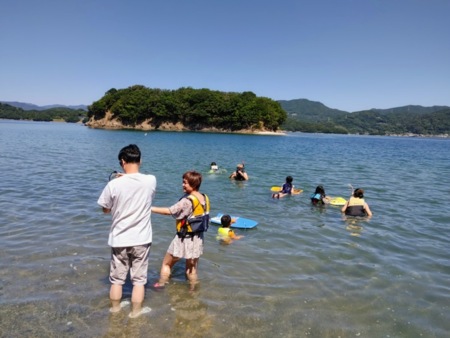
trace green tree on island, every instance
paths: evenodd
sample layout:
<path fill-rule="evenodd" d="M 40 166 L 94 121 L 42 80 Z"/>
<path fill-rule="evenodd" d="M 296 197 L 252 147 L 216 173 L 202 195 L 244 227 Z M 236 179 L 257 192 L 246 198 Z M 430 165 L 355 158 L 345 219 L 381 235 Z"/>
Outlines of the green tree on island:
<path fill-rule="evenodd" d="M 277 131 L 286 118 L 286 113 L 277 102 L 265 97 L 258 97 L 252 92 L 239 93 L 214 91 L 207 89 L 196 89 L 185 87 L 175 90 L 150 89 L 140 85 L 136 85 L 123 89 L 111 89 L 100 99 L 88 107 L 88 118 L 96 120 L 104 118 L 108 111 L 125 126 L 131 128 L 147 120 L 157 129 L 162 123 L 180 123 L 190 130 L 199 130 L 211 128 L 228 131 L 249 130 L 266 130 Z"/>

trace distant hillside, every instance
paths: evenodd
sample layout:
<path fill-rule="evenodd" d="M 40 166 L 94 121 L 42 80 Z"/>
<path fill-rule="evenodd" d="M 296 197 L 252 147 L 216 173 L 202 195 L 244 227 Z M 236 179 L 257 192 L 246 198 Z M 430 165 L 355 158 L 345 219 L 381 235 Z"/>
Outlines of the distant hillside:
<path fill-rule="evenodd" d="M 314 121 L 326 121 L 330 118 L 340 117 L 350 113 L 346 111 L 330 108 L 320 102 L 312 101 L 305 99 L 296 99 L 292 100 L 279 100 L 281 107 L 286 111 L 288 115 L 298 119 L 299 118 L 303 120 Z M 439 106 L 425 107 L 417 105 L 409 105 L 405 106 L 386 109 L 373 109 L 354 112 L 351 114 L 356 114 L 364 112 L 373 112 L 381 114 L 393 114 L 400 113 L 417 114 L 419 115 L 431 113 L 447 109 L 450 107 L 446 106 Z"/>
<path fill-rule="evenodd" d="M 444 110 L 450 108 L 447 106 L 439 106 L 425 107 L 417 105 L 409 105 L 405 106 L 387 109 L 373 109 L 369 110 L 371 111 L 383 114 L 394 114 L 398 113 L 417 114 L 419 115 L 433 113 L 435 112 Z"/>
<path fill-rule="evenodd" d="M 51 108 L 43 110 L 25 110 L 19 107 L 15 107 L 11 105 L 3 103 L 0 103 L 0 119 L 24 120 L 43 121 L 55 121 L 76 122 L 80 122 L 86 118 L 86 111 L 82 109 L 73 109 L 65 107 L 61 107 Z"/>
<path fill-rule="evenodd" d="M 294 100 L 288 100 L 290 101 L 282 100 L 278 101 L 283 109 L 287 112 L 288 116 L 297 119 L 304 121 L 312 122 L 327 121 L 331 117 L 339 116 L 343 116 L 349 112 L 330 108 L 319 102 L 312 101 L 305 99 L 296 99 Z"/>
<path fill-rule="evenodd" d="M 305 99 L 299 99 L 288 101 L 278 101 L 283 109 L 287 112 L 288 117 L 282 126 L 283 129 L 290 131 L 315 132 L 327 133 L 389 135 L 398 134 L 443 135 L 450 134 L 450 107 L 446 106 L 437 106 L 427 107 L 412 105 L 387 109 L 374 109 L 350 113 L 327 107 L 319 102 L 310 101 Z"/>
<path fill-rule="evenodd" d="M 67 108 L 76 110 L 81 109 L 87 111 L 87 105 L 79 105 L 71 106 L 56 104 L 43 106 L 39 106 L 34 104 L 28 103 L 19 102 L 11 101 L 0 101 L 0 103 L 8 104 L 9 105 L 15 107 L 20 108 L 26 111 L 30 110 L 41 111 L 50 109 L 55 108 Z"/>

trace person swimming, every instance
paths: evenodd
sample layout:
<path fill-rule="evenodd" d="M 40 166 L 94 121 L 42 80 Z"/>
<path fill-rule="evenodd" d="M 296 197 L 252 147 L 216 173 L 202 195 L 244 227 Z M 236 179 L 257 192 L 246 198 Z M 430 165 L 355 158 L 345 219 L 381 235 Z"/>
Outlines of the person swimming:
<path fill-rule="evenodd" d="M 232 219 L 230 215 L 223 215 L 221 218 L 221 225 L 223 226 L 218 229 L 217 239 L 220 243 L 225 244 L 230 244 L 233 240 L 237 240 L 243 237 L 244 236 L 239 236 L 235 234 L 233 230 L 229 227 L 231 227 Z"/>
<path fill-rule="evenodd" d="M 293 193 L 294 187 L 292 183 L 293 181 L 293 177 L 291 176 L 287 176 L 283 185 L 280 191 L 277 193 L 272 194 L 272 198 L 281 198 L 285 196 Z"/>
<path fill-rule="evenodd" d="M 364 190 L 362 189 L 358 188 L 354 190 L 353 194 L 343 207 L 342 206 L 341 212 L 349 216 L 367 216 L 371 217 L 372 213 L 370 209 L 368 204 L 364 201 Z"/>
<path fill-rule="evenodd" d="M 327 198 L 323 185 L 318 185 L 316 188 L 314 193 L 312 194 L 311 195 L 311 201 L 313 205 L 321 205 L 328 204 L 330 200 L 328 196 Z"/>
<path fill-rule="evenodd" d="M 217 162 L 211 162 L 210 167 L 210 172 L 214 173 L 220 170 L 219 169 L 219 168 L 217 164 L 215 163 Z"/>

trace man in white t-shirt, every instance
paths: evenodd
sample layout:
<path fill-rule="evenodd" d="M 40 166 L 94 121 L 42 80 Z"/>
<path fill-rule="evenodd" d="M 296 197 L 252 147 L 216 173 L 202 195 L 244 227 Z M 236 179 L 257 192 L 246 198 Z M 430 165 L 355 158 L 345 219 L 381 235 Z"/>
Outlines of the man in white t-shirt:
<path fill-rule="evenodd" d="M 110 290 L 111 312 L 119 312 L 128 302 L 121 302 L 123 288 L 129 271 L 133 287 L 131 300 L 132 304 L 132 310 L 129 316 L 133 318 L 151 310 L 142 306 L 145 294 L 145 285 L 147 281 L 148 258 L 152 241 L 151 207 L 157 185 L 155 176 L 142 174 L 138 171 L 141 164 L 141 152 L 137 145 L 131 144 L 121 149 L 118 156 L 119 161 L 124 173 L 117 174 L 117 178 L 113 179 L 107 184 L 98 200 L 98 204 L 102 207 L 104 213 L 112 213 L 112 224 L 110 230 L 108 244 L 111 248 L 110 280 L 112 284 Z"/>

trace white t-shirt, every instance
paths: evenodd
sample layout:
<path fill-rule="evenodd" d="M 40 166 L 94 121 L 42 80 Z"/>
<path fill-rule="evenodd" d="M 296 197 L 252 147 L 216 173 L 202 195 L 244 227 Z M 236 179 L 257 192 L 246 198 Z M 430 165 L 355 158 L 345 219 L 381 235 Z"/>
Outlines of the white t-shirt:
<path fill-rule="evenodd" d="M 112 247 L 128 247 L 152 243 L 151 207 L 156 189 L 156 178 L 152 175 L 146 175 L 139 173 L 133 174 L 126 174 L 111 181 L 107 184 L 98 200 L 98 204 L 104 208 L 111 209 L 112 223 L 110 230 L 108 244 Z"/>

